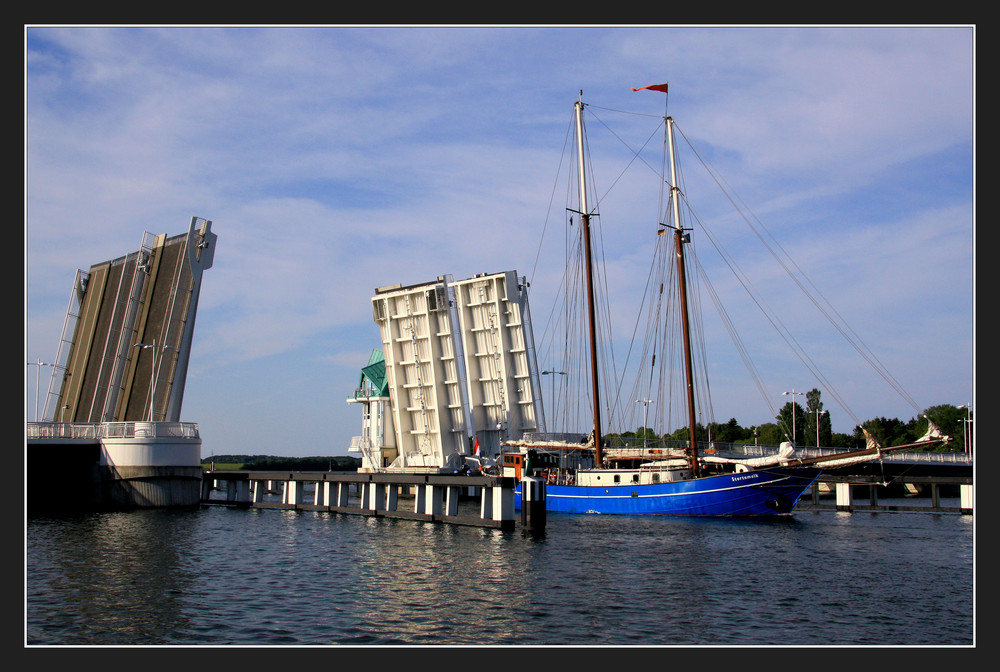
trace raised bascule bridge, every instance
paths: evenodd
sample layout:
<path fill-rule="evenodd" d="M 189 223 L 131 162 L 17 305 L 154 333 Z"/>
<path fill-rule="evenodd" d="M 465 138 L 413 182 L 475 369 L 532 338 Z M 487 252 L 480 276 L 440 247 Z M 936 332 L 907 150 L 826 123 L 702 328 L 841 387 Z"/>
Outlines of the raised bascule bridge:
<path fill-rule="evenodd" d="M 187 232 L 173 236 L 144 233 L 138 250 L 76 272 L 40 419 L 26 424 L 26 492 L 29 510 L 51 506 L 102 509 L 199 505 L 202 480 L 201 441 L 196 423 L 181 421 L 181 410 L 203 272 L 212 266 L 217 238 L 209 220 L 192 216 Z"/>

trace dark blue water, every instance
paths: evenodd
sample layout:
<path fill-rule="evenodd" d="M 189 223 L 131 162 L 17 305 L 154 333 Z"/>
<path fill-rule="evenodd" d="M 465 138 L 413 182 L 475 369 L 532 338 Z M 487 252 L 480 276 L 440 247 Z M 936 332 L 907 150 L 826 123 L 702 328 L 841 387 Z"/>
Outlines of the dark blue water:
<path fill-rule="evenodd" d="M 693 645 L 973 645 L 974 517 L 942 514 L 800 511 L 786 521 L 549 515 L 545 538 L 533 540 L 524 533 L 316 512 L 210 507 L 184 512 L 162 510 L 60 517 L 31 517 L 26 524 L 26 644 L 31 645 Z"/>

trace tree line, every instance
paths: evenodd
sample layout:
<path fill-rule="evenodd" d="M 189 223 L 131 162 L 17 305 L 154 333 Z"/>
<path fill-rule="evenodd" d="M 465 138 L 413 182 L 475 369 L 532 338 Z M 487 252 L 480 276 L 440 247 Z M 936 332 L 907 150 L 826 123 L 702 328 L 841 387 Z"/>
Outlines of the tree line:
<path fill-rule="evenodd" d="M 224 465 L 228 468 L 245 471 L 354 471 L 358 469 L 361 463 L 360 458 L 348 456 L 326 456 L 294 457 L 259 455 L 214 455 L 201 460 L 202 466 Z"/>
<path fill-rule="evenodd" d="M 860 427 L 856 427 L 852 433 L 833 432 L 830 413 L 823 408 L 820 391 L 815 388 L 805 394 L 806 402 L 805 406 L 793 401 L 786 403 L 772 422 L 743 427 L 733 418 L 724 423 L 714 422 L 696 425 L 697 441 L 742 444 L 780 445 L 783 441 L 792 441 L 795 446 L 802 447 L 814 446 L 851 449 L 865 448 L 866 440 Z M 937 443 L 924 450 L 966 453 L 966 438 L 971 439 L 971 419 L 965 407 L 943 404 L 929 407 L 919 416 L 905 421 L 895 418 L 876 417 L 861 423 L 883 448 L 915 442 L 927 432 L 928 426 L 926 416 L 946 435 L 953 439 L 945 444 Z M 687 441 L 690 433 L 687 427 L 659 436 L 651 428 L 640 427 L 634 432 L 625 432 L 619 435 L 624 439 Z"/>

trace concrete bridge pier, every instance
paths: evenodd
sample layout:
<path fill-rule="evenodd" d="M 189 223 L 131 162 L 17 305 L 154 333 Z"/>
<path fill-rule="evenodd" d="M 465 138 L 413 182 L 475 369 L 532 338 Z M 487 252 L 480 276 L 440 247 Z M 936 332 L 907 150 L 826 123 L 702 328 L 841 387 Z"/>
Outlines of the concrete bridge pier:
<path fill-rule="evenodd" d="M 974 484 L 960 484 L 960 507 L 963 514 L 972 514 L 974 506 Z"/>
<path fill-rule="evenodd" d="M 481 493 L 480 514 L 481 518 L 496 521 L 514 519 L 514 494 L 513 490 L 504 488 L 494 487 L 492 488 L 481 488 Z"/>

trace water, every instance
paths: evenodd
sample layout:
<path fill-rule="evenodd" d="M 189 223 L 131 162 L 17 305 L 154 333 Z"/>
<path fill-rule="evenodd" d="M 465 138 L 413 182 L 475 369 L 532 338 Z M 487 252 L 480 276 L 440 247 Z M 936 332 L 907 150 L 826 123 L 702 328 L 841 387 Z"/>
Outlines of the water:
<path fill-rule="evenodd" d="M 192 511 L 161 510 L 29 518 L 26 524 L 26 644 L 31 645 L 241 645 L 245 646 L 384 645 L 550 645 L 601 646 L 716 645 L 755 646 L 973 645 L 974 517 L 943 514 L 799 511 L 791 519 L 774 521 L 550 515 L 544 539 L 533 539 L 524 533 L 317 512 L 211 506 Z"/>

